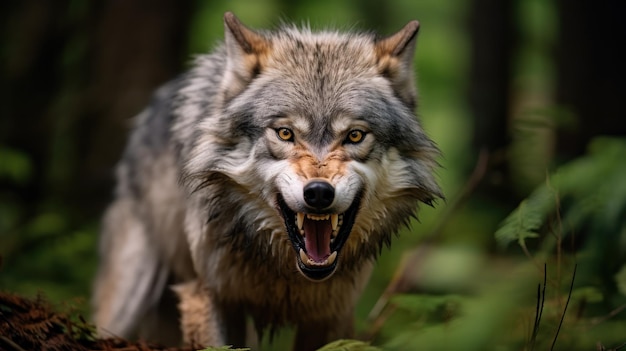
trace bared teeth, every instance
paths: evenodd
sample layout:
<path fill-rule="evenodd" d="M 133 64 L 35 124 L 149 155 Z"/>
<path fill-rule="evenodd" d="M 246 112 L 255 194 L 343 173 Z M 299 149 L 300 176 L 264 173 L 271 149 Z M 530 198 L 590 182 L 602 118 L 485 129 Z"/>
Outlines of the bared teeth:
<path fill-rule="evenodd" d="M 299 254 L 300 258 L 303 263 L 308 263 L 306 262 L 310 261 L 310 260 L 308 256 L 301 247 Z"/>
<path fill-rule="evenodd" d="M 337 257 L 337 251 L 333 251 L 333 253 L 328 257 L 324 263 L 327 265 L 333 264 L 335 261 Z"/>
<path fill-rule="evenodd" d="M 305 264 L 308 266 L 328 266 L 332 264 L 336 261 L 338 253 L 335 251 L 330 255 L 322 262 L 316 262 L 309 258 L 305 251 L 301 248 L 299 252 L 300 260 Z"/>
<path fill-rule="evenodd" d="M 309 219 L 318 221 L 323 220 L 328 220 L 330 216 L 331 215 L 325 214 L 320 215 L 312 214 L 308 214 L 305 216 Z"/>
<path fill-rule="evenodd" d="M 330 220 L 332 231 L 332 235 L 333 240 L 337 236 L 339 227 L 343 224 L 343 214 L 307 214 L 300 212 L 296 212 L 296 222 L 299 233 L 303 236 L 305 236 L 304 227 L 304 222 L 305 218 L 308 219 L 317 221 Z"/>
<path fill-rule="evenodd" d="M 333 231 L 336 231 L 338 226 L 339 215 L 337 214 L 331 214 L 330 217 L 332 228 Z"/>
<path fill-rule="evenodd" d="M 302 230 L 303 228 L 304 219 L 305 215 L 304 213 L 298 212 L 296 215 L 296 217 L 298 229 Z"/>

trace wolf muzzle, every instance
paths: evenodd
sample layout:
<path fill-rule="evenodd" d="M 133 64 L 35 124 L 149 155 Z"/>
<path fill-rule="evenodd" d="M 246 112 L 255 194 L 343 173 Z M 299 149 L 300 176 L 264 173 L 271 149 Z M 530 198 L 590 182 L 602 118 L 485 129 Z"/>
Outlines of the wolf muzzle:
<path fill-rule="evenodd" d="M 360 205 L 362 191 L 358 192 L 349 208 L 343 213 L 332 213 L 332 205 L 336 198 L 336 191 L 332 184 L 324 180 L 315 179 L 309 182 L 303 187 L 303 197 L 307 207 L 304 212 L 296 212 L 289 207 L 280 192 L 277 197 L 278 207 L 283 217 L 289 238 L 296 253 L 297 268 L 307 278 L 313 281 L 322 281 L 328 278 L 336 271 L 340 253 L 352 230 Z"/>

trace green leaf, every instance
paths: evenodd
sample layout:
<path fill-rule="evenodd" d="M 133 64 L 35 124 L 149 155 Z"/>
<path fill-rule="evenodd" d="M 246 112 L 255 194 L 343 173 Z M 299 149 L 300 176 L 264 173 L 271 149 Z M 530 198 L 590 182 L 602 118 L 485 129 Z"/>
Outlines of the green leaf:
<path fill-rule="evenodd" d="M 24 184 L 28 182 L 32 176 L 33 168 L 32 163 L 28 155 L 22 152 L 3 147 L 0 145 L 0 163 L 0 179 L 7 179 L 16 184 Z"/>
<path fill-rule="evenodd" d="M 621 217 L 626 203 L 626 184 L 623 180 L 626 168 L 623 158 L 626 153 L 626 139 L 598 137 L 590 143 L 589 153 L 562 166 L 548 178 L 545 184 L 541 185 L 504 220 L 495 234 L 496 239 L 503 248 L 515 240 L 524 248 L 526 239 L 538 237 L 538 232 L 550 214 L 554 212 L 562 198 L 567 199 L 568 205 L 560 215 L 559 221 L 569 227 L 559 233 L 563 237 L 580 226 L 589 223 L 593 226 L 605 228 L 614 233 L 623 221 Z"/>
<path fill-rule="evenodd" d="M 429 295 L 405 294 L 400 294 L 392 297 L 392 301 L 396 306 L 417 314 L 425 314 L 432 313 L 443 307 L 453 308 L 454 309 L 458 308 L 461 302 L 461 297 L 456 295 L 431 296 Z"/>
<path fill-rule="evenodd" d="M 572 301 L 585 301 L 589 303 L 598 303 L 604 300 L 604 295 L 600 289 L 596 287 L 589 286 L 585 287 L 577 288 L 572 291 L 571 297 Z"/>
<path fill-rule="evenodd" d="M 346 339 L 342 339 L 330 343 L 317 350 L 320 351 L 382 351 L 382 349 L 370 345 L 369 343 L 357 340 Z"/>
<path fill-rule="evenodd" d="M 537 232 L 544 222 L 549 214 L 555 209 L 557 201 L 556 202 L 557 193 L 553 188 L 547 185 L 543 185 L 535 190 L 527 199 L 522 201 L 518 207 L 503 221 L 500 227 L 495 234 L 496 239 L 503 248 L 511 242 L 518 241 L 521 246 L 524 246 L 526 239 L 539 237 Z"/>

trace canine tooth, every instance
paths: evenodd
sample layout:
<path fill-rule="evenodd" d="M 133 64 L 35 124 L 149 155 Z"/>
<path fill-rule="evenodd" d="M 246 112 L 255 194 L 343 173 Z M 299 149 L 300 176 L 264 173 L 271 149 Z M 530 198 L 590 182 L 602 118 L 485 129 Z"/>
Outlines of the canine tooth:
<path fill-rule="evenodd" d="M 339 216 L 336 214 L 331 214 L 330 217 L 332 228 L 333 231 L 336 231 L 337 229 Z"/>
<path fill-rule="evenodd" d="M 337 257 L 337 251 L 335 251 L 326 259 L 325 264 L 331 265 L 330 264 L 334 263 Z"/>
<path fill-rule="evenodd" d="M 304 213 L 299 212 L 296 214 L 297 224 L 298 228 L 301 229 L 303 228 L 303 224 L 305 215 Z"/>
<path fill-rule="evenodd" d="M 309 258 L 308 256 L 304 251 L 303 249 L 300 249 L 299 253 L 301 261 L 304 263 L 305 263 L 311 260 Z"/>

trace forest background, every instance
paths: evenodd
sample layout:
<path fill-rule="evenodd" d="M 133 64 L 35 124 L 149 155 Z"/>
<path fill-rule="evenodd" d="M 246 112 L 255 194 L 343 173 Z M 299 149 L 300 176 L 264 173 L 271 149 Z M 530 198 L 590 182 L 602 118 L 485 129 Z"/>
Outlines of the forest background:
<path fill-rule="evenodd" d="M 30 296 L 40 293 L 57 305 L 74 308 L 88 318 L 90 290 L 97 261 L 97 243 L 100 217 L 112 194 L 114 165 L 120 156 L 133 117 L 145 106 L 155 88 L 184 71 L 193 55 L 207 52 L 223 38 L 223 12 L 231 11 L 252 28 L 274 28 L 282 21 L 310 24 L 312 28 L 367 29 L 390 35 L 415 18 L 421 23 L 415 60 L 420 97 L 418 114 L 424 127 L 442 150 L 438 175 L 447 200 L 420 212 L 420 220 L 401 233 L 390 249 L 385 249 L 356 313 L 358 336 L 386 350 L 546 350 L 617 350 L 626 344 L 626 121 L 624 102 L 626 28 L 623 24 L 626 2 L 606 0 L 391 0 L 387 1 L 191 0 L 25 0 L 0 3 L 0 289 Z M 291 331 L 280 332 L 274 345 L 286 345 Z"/>

